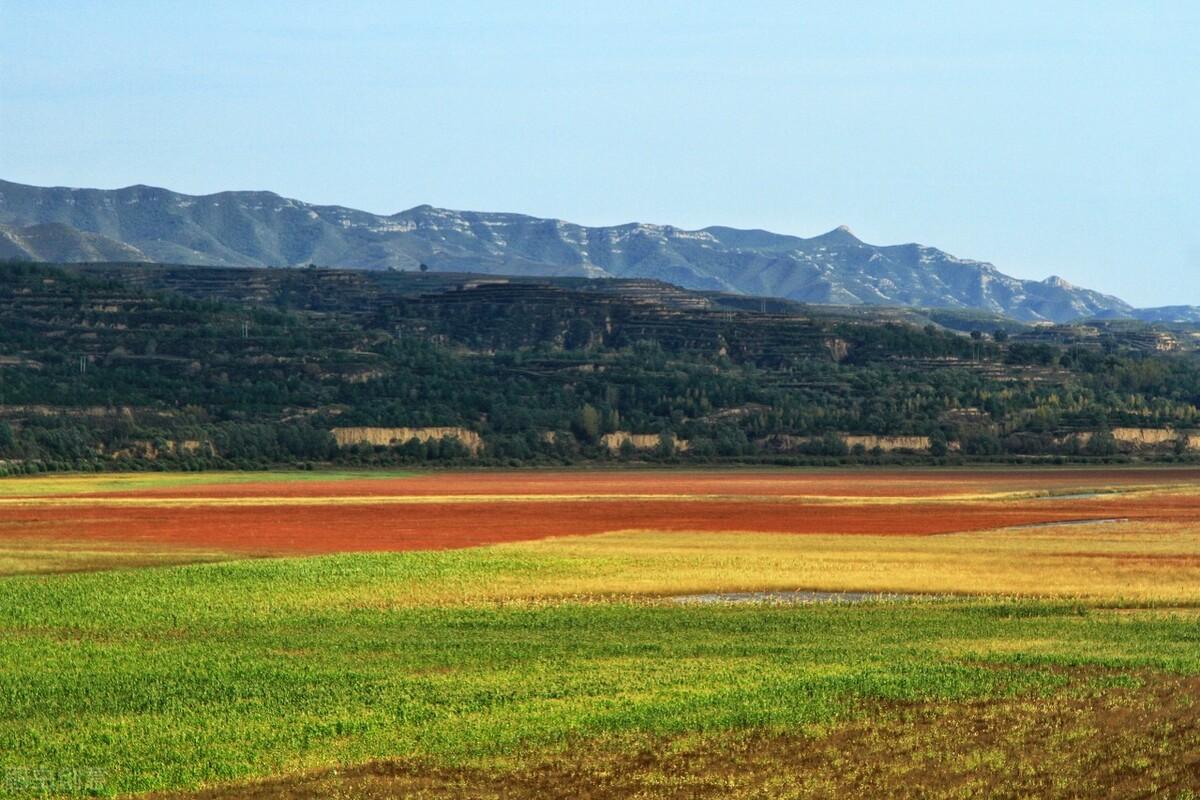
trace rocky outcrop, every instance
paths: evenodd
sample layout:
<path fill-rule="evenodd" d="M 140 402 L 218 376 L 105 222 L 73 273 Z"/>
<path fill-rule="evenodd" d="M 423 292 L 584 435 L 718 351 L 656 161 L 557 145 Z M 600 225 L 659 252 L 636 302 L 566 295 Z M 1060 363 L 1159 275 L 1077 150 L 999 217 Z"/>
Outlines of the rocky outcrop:
<path fill-rule="evenodd" d="M 913 451 L 924 452 L 930 449 L 931 444 L 929 436 L 885 436 L 837 434 L 838 438 L 850 449 L 860 446 L 868 452 L 878 449 L 883 452 Z M 766 449 L 778 452 L 784 452 L 800 450 L 814 443 L 821 442 L 825 437 L 802 436 L 783 434 L 777 434 L 759 440 Z M 950 449 L 957 449 L 957 443 L 950 443 Z"/>
<path fill-rule="evenodd" d="M 850 343 L 844 339 L 836 337 L 832 337 L 824 340 L 824 344 L 834 361 L 841 363 L 848 357 L 850 350 Z"/>
<path fill-rule="evenodd" d="M 1122 450 L 1174 448 L 1180 440 L 1184 440 L 1187 450 L 1200 450 L 1200 435 L 1166 428 L 1115 427 L 1111 431 L 1112 437 Z M 1096 431 L 1080 431 L 1058 439 L 1060 444 L 1073 441 L 1081 446 L 1085 446 L 1095 435 Z"/>
<path fill-rule="evenodd" d="M 1179 433 L 1173 430 L 1164 428 L 1141 428 L 1117 427 L 1112 430 L 1113 437 L 1119 443 L 1129 444 L 1136 447 L 1155 446 L 1166 444 L 1174 444 L 1179 437 Z"/>
<path fill-rule="evenodd" d="M 843 437 L 847 447 L 853 448 L 861 444 L 868 452 L 877 448 L 885 452 L 905 450 L 918 451 L 927 451 L 930 447 L 930 438 L 926 436 L 882 436 L 860 435 L 847 435 Z"/>
<path fill-rule="evenodd" d="M 627 431 L 618 431 L 601 436 L 601 444 L 611 452 L 619 452 L 627 441 L 636 449 L 641 450 L 650 450 L 660 448 L 663 436 L 656 434 L 634 434 Z M 688 441 L 676 438 L 672 433 L 666 436 L 672 443 L 674 450 L 682 452 L 688 450 Z"/>
<path fill-rule="evenodd" d="M 343 427 L 331 429 L 331 433 L 340 448 L 360 444 L 367 444 L 377 446 L 392 446 L 401 445 L 413 440 L 424 442 L 450 438 L 458 441 L 475 455 L 483 448 L 483 442 L 478 433 L 459 427 L 421 427 L 417 428 L 401 427 L 396 428 L 378 427 Z"/>

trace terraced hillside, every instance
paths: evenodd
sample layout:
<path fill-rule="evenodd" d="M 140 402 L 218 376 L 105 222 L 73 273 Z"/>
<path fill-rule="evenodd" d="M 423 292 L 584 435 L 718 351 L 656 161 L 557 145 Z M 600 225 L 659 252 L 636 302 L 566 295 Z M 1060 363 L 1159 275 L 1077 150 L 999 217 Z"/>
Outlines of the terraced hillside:
<path fill-rule="evenodd" d="M 1200 375 L 1189 335 L 1139 323 L 1029 328 L 978 315 L 831 308 L 690 291 L 651 281 L 509 278 L 465 274 L 179 267 L 115 264 L 62 267 L 12 263 L 0 268 L 0 469 L 9 471 L 170 464 L 195 468 L 337 463 L 366 466 L 431 461 L 506 465 L 611 460 L 770 461 L 790 463 L 836 460 L 1050 458 L 1190 458 L 1199 423 Z"/>

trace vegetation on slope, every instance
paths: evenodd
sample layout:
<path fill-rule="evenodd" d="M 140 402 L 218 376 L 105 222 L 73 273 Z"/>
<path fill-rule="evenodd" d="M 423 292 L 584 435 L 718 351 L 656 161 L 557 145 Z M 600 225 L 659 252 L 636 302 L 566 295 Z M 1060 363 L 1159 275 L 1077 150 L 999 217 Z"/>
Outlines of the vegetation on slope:
<path fill-rule="evenodd" d="M 1118 457 L 1118 444 L 1106 431 L 1122 426 L 1176 431 L 1156 451 L 1157 458 L 1186 457 L 1200 412 L 1200 369 L 1191 353 L 1154 353 L 1154 334 L 1117 327 L 1085 341 L 1069 336 L 974 332 L 970 337 L 886 311 L 872 317 L 792 307 L 766 313 L 725 308 L 719 299 L 643 282 L 481 282 L 475 278 L 305 270 L 257 270 L 138 267 L 71 269 L 8 263 L 0 273 L 0 471 L 173 467 L 189 469 L 324 464 L 371 466 L 418 463 L 561 464 L 603 460 L 767 461 L 777 463 L 1051 457 L 1099 459 Z M 453 437 L 380 446 L 338 447 L 329 431 L 344 426 L 457 427 L 480 434 L 484 447 L 476 454 Z M 847 435 L 929 437 L 927 453 L 888 453 L 873 443 L 851 445 Z M 606 433 L 645 434 L 655 446 L 609 445 Z"/>

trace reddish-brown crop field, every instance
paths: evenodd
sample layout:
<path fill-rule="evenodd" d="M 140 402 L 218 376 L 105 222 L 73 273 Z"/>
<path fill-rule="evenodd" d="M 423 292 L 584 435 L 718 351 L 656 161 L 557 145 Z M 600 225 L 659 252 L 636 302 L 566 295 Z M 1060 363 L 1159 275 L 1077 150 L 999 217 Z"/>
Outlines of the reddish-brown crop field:
<path fill-rule="evenodd" d="M 791 495 L 849 497 L 928 497 L 1026 492 L 1075 490 L 1091 492 L 1096 489 L 1184 484 L 1200 485 L 1200 469 L 1003 469 L 995 470 L 904 470 L 686 471 L 444 472 L 392 479 L 367 478 L 285 483 L 274 481 L 210 484 L 124 492 L 116 496 L 214 497 L 377 496 L 513 495 L 646 494 L 711 495 Z"/>
<path fill-rule="evenodd" d="M 625 530 L 763 532 L 805 534 L 927 535 L 1084 520 L 1194 521 L 1200 519 L 1200 497 L 1185 488 L 1200 485 L 1200 470 L 1064 470 L 1060 471 L 760 472 L 440 473 L 404 478 L 286 481 L 179 486 L 97 494 L 24 497 L 14 493 L 0 501 L 0 537 L 131 542 L 255 554 L 273 554 L 458 548 L 500 542 Z"/>

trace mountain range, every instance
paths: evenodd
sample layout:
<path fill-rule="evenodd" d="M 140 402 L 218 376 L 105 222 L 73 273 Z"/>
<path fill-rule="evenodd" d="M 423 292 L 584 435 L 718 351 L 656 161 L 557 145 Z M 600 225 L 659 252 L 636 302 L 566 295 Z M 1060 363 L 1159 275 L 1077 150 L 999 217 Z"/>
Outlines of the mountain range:
<path fill-rule="evenodd" d="M 1064 321 L 1093 317 L 1195 322 L 1200 312 L 1191 306 L 1138 310 L 1118 298 L 1072 285 L 1057 276 L 1040 281 L 1011 278 L 987 262 L 958 258 L 936 248 L 915 244 L 880 246 L 863 242 L 844 226 L 812 238 L 717 226 L 696 230 L 637 223 L 597 228 L 519 214 L 454 211 L 424 205 L 386 216 L 340 206 L 314 205 L 263 191 L 232 191 L 196 197 L 142 184 L 114 190 L 37 187 L 0 180 L 0 257 L 62 262 L 139 261 L 217 266 L 293 266 L 310 264 L 367 269 L 431 270 L 516 275 L 653 278 L 688 288 L 783 298 L 819 304 L 941 307 L 989 311 L 1025 321 Z"/>

